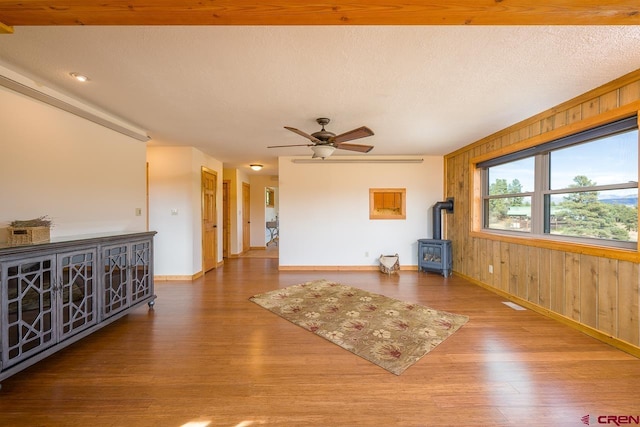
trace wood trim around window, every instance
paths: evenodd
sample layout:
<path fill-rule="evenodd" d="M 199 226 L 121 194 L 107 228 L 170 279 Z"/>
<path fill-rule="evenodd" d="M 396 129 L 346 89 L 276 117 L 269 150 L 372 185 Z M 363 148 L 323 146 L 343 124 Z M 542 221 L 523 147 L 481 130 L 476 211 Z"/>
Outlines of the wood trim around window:
<path fill-rule="evenodd" d="M 406 188 L 371 188 L 369 191 L 369 219 L 406 219 Z"/>
<path fill-rule="evenodd" d="M 537 236 L 510 234 L 488 231 L 483 228 L 482 212 L 482 174 L 477 164 L 483 161 L 517 151 L 532 147 L 549 141 L 634 115 L 638 115 L 638 121 L 640 125 L 639 101 L 619 109 L 580 122 L 580 126 L 568 126 L 540 135 L 528 139 L 501 149 L 469 159 L 470 183 L 471 191 L 469 195 L 470 207 L 470 236 L 472 237 L 536 247 L 608 258 L 633 262 L 640 262 L 640 241 L 635 249 L 627 249 L 605 246 L 587 244 L 542 238 Z"/>

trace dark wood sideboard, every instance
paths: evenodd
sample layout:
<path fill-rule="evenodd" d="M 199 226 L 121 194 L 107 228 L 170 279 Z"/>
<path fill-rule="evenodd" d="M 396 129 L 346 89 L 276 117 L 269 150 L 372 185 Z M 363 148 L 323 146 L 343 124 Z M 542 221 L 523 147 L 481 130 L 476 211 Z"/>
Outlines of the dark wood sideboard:
<path fill-rule="evenodd" d="M 26 368 L 116 320 L 145 303 L 152 309 L 155 299 L 153 273 L 153 238 L 156 232 L 123 232 L 86 235 L 52 239 L 47 242 L 18 246 L 0 245 L 0 381 Z"/>

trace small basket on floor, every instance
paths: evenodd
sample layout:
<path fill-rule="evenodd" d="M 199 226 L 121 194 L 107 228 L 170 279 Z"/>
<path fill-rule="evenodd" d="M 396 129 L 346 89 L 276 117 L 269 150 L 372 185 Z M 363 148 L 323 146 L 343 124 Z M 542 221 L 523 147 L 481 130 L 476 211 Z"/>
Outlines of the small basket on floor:
<path fill-rule="evenodd" d="M 400 269 L 399 258 L 398 254 L 393 255 L 381 255 L 379 259 L 380 265 L 380 270 L 381 272 L 389 275 L 393 273 L 397 273 Z"/>

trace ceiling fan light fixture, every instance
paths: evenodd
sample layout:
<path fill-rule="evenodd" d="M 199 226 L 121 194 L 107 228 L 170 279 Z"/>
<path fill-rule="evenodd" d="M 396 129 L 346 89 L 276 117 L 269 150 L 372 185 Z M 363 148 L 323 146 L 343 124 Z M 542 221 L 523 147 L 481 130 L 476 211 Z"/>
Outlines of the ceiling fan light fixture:
<path fill-rule="evenodd" d="M 310 134 L 292 127 L 285 126 L 286 129 L 303 137 L 312 142 L 305 144 L 273 145 L 266 148 L 278 148 L 287 147 L 306 146 L 311 147 L 314 153 L 312 158 L 319 158 L 324 159 L 331 156 L 336 149 L 339 149 L 364 153 L 371 151 L 374 147 L 370 145 L 356 144 L 346 142 L 375 135 L 368 127 L 364 126 L 336 135 L 332 132 L 325 130 L 325 125 L 331 121 L 327 118 L 319 118 L 315 121 L 323 127 L 320 131 Z"/>
<path fill-rule="evenodd" d="M 331 156 L 335 150 L 337 148 L 331 145 L 316 145 L 311 147 L 311 148 L 314 153 L 313 157 L 318 158 L 324 159 Z"/>
<path fill-rule="evenodd" d="M 263 167 L 263 165 L 261 164 L 252 164 L 251 163 L 250 168 L 255 171 L 260 171 Z"/>

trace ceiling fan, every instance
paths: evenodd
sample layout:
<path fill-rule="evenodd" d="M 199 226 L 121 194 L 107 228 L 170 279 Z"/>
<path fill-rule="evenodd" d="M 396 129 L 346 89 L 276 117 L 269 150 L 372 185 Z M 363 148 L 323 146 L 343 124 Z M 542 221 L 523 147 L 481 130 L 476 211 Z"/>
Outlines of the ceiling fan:
<path fill-rule="evenodd" d="M 341 149 L 365 153 L 370 151 L 375 147 L 368 145 L 346 143 L 344 142 L 375 135 L 368 127 L 363 126 L 338 135 L 329 131 L 325 130 L 325 126 L 330 122 L 330 118 L 319 118 L 315 121 L 322 126 L 322 130 L 309 134 L 294 128 L 285 126 L 286 129 L 304 137 L 310 140 L 312 144 L 299 144 L 271 146 L 266 148 L 278 148 L 296 146 L 310 146 L 314 153 L 312 158 L 319 158 L 324 159 L 330 156 L 337 149 Z"/>

